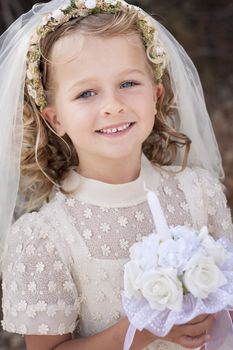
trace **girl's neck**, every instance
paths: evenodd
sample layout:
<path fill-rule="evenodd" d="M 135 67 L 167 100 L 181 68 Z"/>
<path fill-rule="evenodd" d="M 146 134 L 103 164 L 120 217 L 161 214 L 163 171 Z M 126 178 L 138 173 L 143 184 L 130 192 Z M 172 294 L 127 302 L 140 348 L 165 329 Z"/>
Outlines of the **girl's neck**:
<path fill-rule="evenodd" d="M 141 154 L 133 157 L 129 157 L 122 159 L 99 159 L 94 161 L 82 160 L 79 156 L 80 163 L 78 167 L 78 173 L 84 177 L 94 179 L 103 182 L 111 184 L 121 184 L 131 182 L 135 180 L 139 177 L 141 166 Z"/>

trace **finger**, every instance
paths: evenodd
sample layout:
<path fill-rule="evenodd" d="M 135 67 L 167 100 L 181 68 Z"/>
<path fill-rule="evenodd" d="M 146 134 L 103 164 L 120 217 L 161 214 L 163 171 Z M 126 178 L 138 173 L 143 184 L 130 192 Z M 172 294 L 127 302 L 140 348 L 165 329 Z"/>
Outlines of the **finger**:
<path fill-rule="evenodd" d="M 188 336 L 195 337 L 202 335 L 204 333 L 208 333 L 208 332 L 211 328 L 215 320 L 214 316 L 213 315 L 209 315 L 205 320 L 199 323 L 190 325 L 186 325 L 184 331 L 185 332 L 184 334 Z"/>
<path fill-rule="evenodd" d="M 204 314 L 200 315 L 196 317 L 187 323 L 188 324 L 194 324 L 199 323 L 205 320 L 209 315 L 210 314 Z"/>
<path fill-rule="evenodd" d="M 201 347 L 204 347 L 205 343 L 209 341 L 211 336 L 204 334 L 198 337 L 194 337 L 182 336 L 180 339 L 180 345 L 187 348 L 193 349 Z"/>

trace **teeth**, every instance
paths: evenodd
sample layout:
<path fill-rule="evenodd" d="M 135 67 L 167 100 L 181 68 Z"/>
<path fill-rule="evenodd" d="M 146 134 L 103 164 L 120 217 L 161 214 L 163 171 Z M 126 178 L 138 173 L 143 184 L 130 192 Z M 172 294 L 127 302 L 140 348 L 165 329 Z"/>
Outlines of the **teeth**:
<path fill-rule="evenodd" d="M 117 128 L 101 129 L 100 132 L 103 133 L 109 134 L 119 132 L 117 131 L 122 131 L 126 129 L 130 126 L 131 123 L 126 123 L 128 124 L 125 124 Z"/>

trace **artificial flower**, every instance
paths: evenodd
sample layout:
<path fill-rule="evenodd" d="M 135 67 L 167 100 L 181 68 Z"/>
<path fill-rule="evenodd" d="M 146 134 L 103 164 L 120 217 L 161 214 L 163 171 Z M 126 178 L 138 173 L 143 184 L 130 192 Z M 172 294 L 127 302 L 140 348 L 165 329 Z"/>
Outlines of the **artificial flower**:
<path fill-rule="evenodd" d="M 199 238 L 203 247 L 204 247 L 208 255 L 212 256 L 213 257 L 216 264 L 221 266 L 226 260 L 227 256 L 227 253 L 223 246 L 220 243 L 215 241 L 213 237 L 212 237 L 208 234 L 208 230 L 206 226 L 204 226 L 201 230 L 199 236 Z"/>
<path fill-rule="evenodd" d="M 86 0 L 85 3 L 86 8 L 88 9 L 92 9 L 96 8 L 97 3 L 96 0 Z"/>
<path fill-rule="evenodd" d="M 215 263 L 213 257 L 209 256 L 205 256 L 203 252 L 198 252 L 191 258 L 186 270 L 184 274 L 183 280 L 186 287 L 195 297 L 204 299 L 208 297 L 210 293 L 217 292 L 218 288 L 226 284 L 227 280 L 222 271 L 218 267 Z"/>
<path fill-rule="evenodd" d="M 134 297 L 139 297 L 142 295 L 141 294 L 139 290 L 139 286 L 140 280 L 142 276 L 143 271 L 142 270 L 135 261 L 129 261 L 125 266 L 124 281 L 125 291 L 126 293 L 129 298 Z"/>
<path fill-rule="evenodd" d="M 182 284 L 177 277 L 177 271 L 174 269 L 165 269 L 159 268 L 154 271 L 148 271 L 144 273 L 141 279 L 141 283 L 140 287 L 142 294 L 146 299 L 150 305 L 151 309 L 164 310 L 167 308 L 178 312 L 182 310 L 183 292 Z"/>
<path fill-rule="evenodd" d="M 64 16 L 64 12 L 60 9 L 58 9 L 54 11 L 51 16 L 53 16 L 51 17 L 57 20 L 57 21 L 61 20 Z"/>

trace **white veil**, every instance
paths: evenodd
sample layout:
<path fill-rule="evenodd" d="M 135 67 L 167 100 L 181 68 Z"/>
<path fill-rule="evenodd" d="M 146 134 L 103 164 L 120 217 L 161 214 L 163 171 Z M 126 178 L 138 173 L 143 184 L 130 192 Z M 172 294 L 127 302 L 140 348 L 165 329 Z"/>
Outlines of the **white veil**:
<path fill-rule="evenodd" d="M 31 10 L 16 20 L 0 38 L 0 270 L 5 237 L 11 224 L 16 203 L 20 176 L 20 156 L 22 144 L 23 130 L 23 119 L 24 89 L 26 69 L 26 58 L 31 34 L 42 20 L 42 15 L 53 11 L 62 4 L 68 3 L 68 1 L 55 0 L 46 4 L 42 4 Z"/>
<path fill-rule="evenodd" d="M 157 21 L 155 24 L 162 42 L 168 55 L 168 69 L 171 79 L 172 89 L 174 93 L 178 107 L 179 121 L 176 129 L 185 134 L 191 139 L 192 143 L 189 155 L 188 165 L 201 167 L 208 170 L 215 176 L 221 179 L 224 179 L 224 172 L 222 166 L 222 161 L 210 119 L 207 111 L 201 83 L 196 69 L 193 63 L 183 48 L 169 32 L 160 24 Z"/>
<path fill-rule="evenodd" d="M 42 15 L 53 12 L 59 7 L 70 2 L 67 0 L 53 0 L 48 3 L 40 5 L 19 18 L 0 38 L 0 204 L 0 256 L 1 258 L 5 237 L 11 224 L 17 197 L 20 174 L 20 156 L 22 144 L 23 128 L 22 116 L 24 99 L 24 85 L 26 70 L 26 58 L 31 34 L 42 20 Z M 190 166 L 199 166 L 208 170 L 216 177 L 224 178 L 220 155 L 209 117 L 206 108 L 201 85 L 197 72 L 193 64 L 183 49 L 166 29 L 156 21 L 150 17 L 151 24 L 155 25 L 169 59 L 168 68 L 172 83 L 172 88 L 178 104 L 178 111 L 180 118 L 180 122 L 176 130 L 187 134 L 192 141 L 191 149 L 188 164 Z"/>

